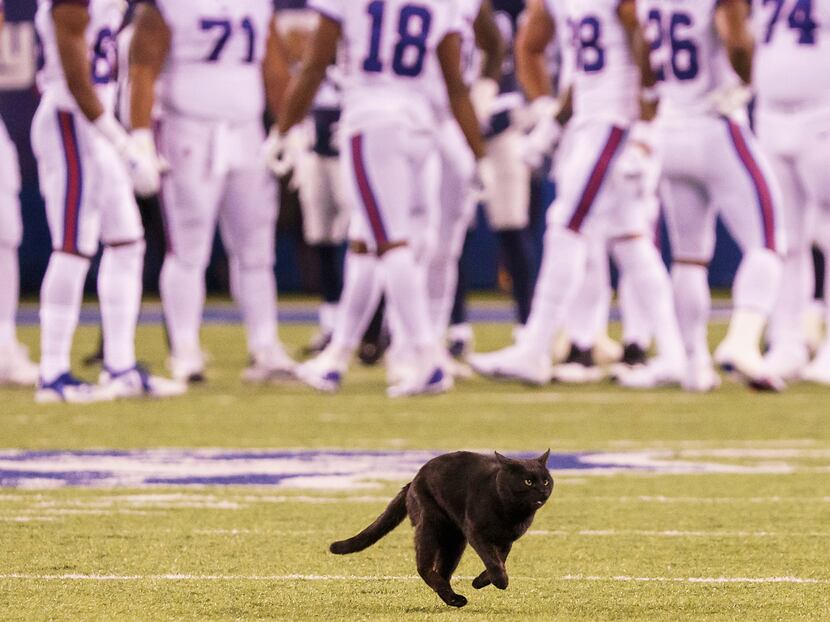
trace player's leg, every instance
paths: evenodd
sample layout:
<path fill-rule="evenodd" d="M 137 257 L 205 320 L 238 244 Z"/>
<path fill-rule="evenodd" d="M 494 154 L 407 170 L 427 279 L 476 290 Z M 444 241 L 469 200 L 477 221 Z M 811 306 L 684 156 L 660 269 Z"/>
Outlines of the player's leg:
<path fill-rule="evenodd" d="M 22 237 L 22 223 L 19 200 L 20 184 L 20 175 L 16 150 L 9 137 L 3 124 L 0 119 L 0 385 L 6 383 L 25 386 L 35 386 L 38 378 L 38 368 L 29 358 L 27 349 L 17 341 L 15 325 L 19 294 L 19 269 L 18 250 Z"/>
<path fill-rule="evenodd" d="M 274 270 L 277 209 L 277 196 L 275 180 L 255 158 L 245 166 L 228 174 L 220 215 L 226 248 L 236 263 L 238 271 L 237 296 L 242 312 L 251 364 L 244 372 L 243 379 L 250 382 L 262 382 L 293 375 L 295 364 L 285 352 L 278 339 L 277 320 L 277 288 Z M 239 131 L 241 136 L 249 136 L 247 144 L 255 144 L 261 133 L 259 126 Z"/>
<path fill-rule="evenodd" d="M 96 140 L 101 140 L 87 121 L 77 114 L 60 111 L 43 102 L 35 115 L 32 128 L 32 146 L 37 158 L 41 191 L 44 198 L 53 248 L 42 284 L 40 296 L 41 350 L 40 377 L 36 400 L 42 402 L 74 401 L 85 402 L 103 399 L 103 394 L 90 385 L 77 380 L 71 373 L 70 360 L 72 341 L 79 317 L 84 285 L 92 256 L 97 250 L 100 231 L 100 214 L 93 200 L 96 180 L 86 172 L 86 165 L 93 159 Z"/>
<path fill-rule="evenodd" d="M 764 388 L 776 388 L 781 383 L 768 373 L 760 353 L 760 342 L 768 319 L 778 297 L 782 272 L 781 256 L 786 250 L 781 214 L 781 192 L 777 182 L 748 128 L 729 120 L 723 120 L 719 129 L 721 136 L 713 135 L 711 139 L 722 146 L 723 157 L 712 158 L 710 180 L 724 222 L 744 253 L 733 287 L 733 303 L 735 307 L 726 338 L 716 350 L 716 362 L 726 369 L 733 369 Z"/>
<path fill-rule="evenodd" d="M 488 376 L 512 378 L 535 384 L 546 384 L 551 376 L 550 361 L 553 338 L 564 326 L 574 298 L 583 282 L 587 267 L 588 241 L 582 229 L 590 217 L 617 154 L 624 142 L 625 131 L 603 124 L 581 127 L 573 136 L 573 148 L 569 150 L 558 171 L 559 196 L 549 210 L 542 264 L 534 295 L 530 317 L 515 346 L 497 352 L 470 357 L 470 363 L 477 372 Z"/>
<path fill-rule="evenodd" d="M 685 388 L 697 391 L 707 391 L 718 387 L 719 381 L 713 367 L 708 341 L 708 326 L 711 307 L 711 296 L 708 281 L 708 269 L 715 247 L 715 210 L 710 207 L 708 192 L 701 184 L 690 178 L 669 176 L 664 181 L 662 191 L 666 220 L 673 256 L 671 275 L 673 284 L 675 306 L 682 337 L 689 362 L 689 368 Z"/>
<path fill-rule="evenodd" d="M 512 293 L 516 304 L 517 318 L 521 325 L 527 321 L 533 295 L 533 271 L 530 241 L 528 232 L 531 173 L 519 155 L 520 134 L 517 129 L 511 128 L 487 140 L 487 157 L 482 164 L 484 176 L 487 180 L 487 193 L 486 212 L 490 226 L 496 232 L 506 268 L 512 280 Z"/>
<path fill-rule="evenodd" d="M 168 248 L 160 275 L 160 291 L 171 350 L 170 365 L 173 376 L 178 379 L 193 381 L 202 380 L 204 372 L 204 357 L 201 350 L 199 335 L 205 298 L 204 273 L 209 261 L 217 222 L 224 177 L 216 175 L 211 171 L 211 154 L 212 132 L 209 125 L 178 118 L 162 122 L 159 134 L 159 151 L 171 165 L 170 173 L 164 177 L 162 188 L 162 206 L 167 233 Z"/>
<path fill-rule="evenodd" d="M 363 218 L 369 223 L 377 253 L 389 312 L 397 314 L 398 321 L 414 347 L 417 358 L 415 366 L 418 370 L 411 380 L 390 388 L 390 395 L 396 396 L 422 392 L 444 391 L 451 383 L 439 365 L 440 350 L 429 320 L 424 268 L 417 262 L 413 248 L 412 211 L 417 202 L 415 193 L 423 181 L 429 152 L 435 146 L 430 138 L 398 127 L 368 130 L 349 137 L 347 150 L 353 178 L 352 187 L 358 196 Z"/>

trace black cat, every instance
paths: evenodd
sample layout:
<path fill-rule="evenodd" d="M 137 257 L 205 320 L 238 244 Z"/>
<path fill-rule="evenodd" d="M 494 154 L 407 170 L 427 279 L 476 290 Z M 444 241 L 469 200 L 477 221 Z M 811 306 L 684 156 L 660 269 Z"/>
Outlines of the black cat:
<path fill-rule="evenodd" d="M 553 490 L 553 480 L 547 468 L 548 451 L 538 458 L 529 460 L 510 459 L 497 453 L 493 456 L 464 452 L 446 454 L 430 460 L 420 470 L 411 483 L 407 484 L 373 523 L 354 537 L 331 544 L 330 551 L 336 554 L 354 553 L 371 546 L 399 525 L 408 514 L 415 529 L 415 546 L 418 573 L 446 604 L 456 607 L 467 605 L 467 598 L 453 591 L 450 581 L 468 541 L 484 563 L 485 570 L 471 583 L 477 590 L 491 584 L 500 589 L 507 589 L 508 581 L 505 563 L 513 543 L 528 530 L 537 510 L 545 504 Z"/>

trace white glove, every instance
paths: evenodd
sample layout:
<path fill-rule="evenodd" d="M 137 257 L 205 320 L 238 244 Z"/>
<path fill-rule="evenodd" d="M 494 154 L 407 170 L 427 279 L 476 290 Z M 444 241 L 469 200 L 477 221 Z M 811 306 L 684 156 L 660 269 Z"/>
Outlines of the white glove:
<path fill-rule="evenodd" d="M 712 93 L 711 98 L 712 107 L 716 113 L 723 116 L 730 117 L 737 113 L 746 112 L 747 108 L 753 97 L 753 93 L 751 87 L 745 84 L 738 84 L 721 89 Z"/>
<path fill-rule="evenodd" d="M 499 86 L 497 82 L 491 78 L 485 78 L 483 77 L 476 80 L 473 84 L 470 91 L 470 96 L 477 119 L 482 126 L 489 123 L 492 113 L 494 103 L 499 91 Z"/>
<path fill-rule="evenodd" d="M 652 123 L 640 121 L 632 126 L 625 145 L 615 165 L 614 174 L 621 185 L 622 191 L 632 200 L 646 200 L 656 196 L 661 174 L 661 161 L 656 147 L 654 135 L 655 130 Z"/>
<path fill-rule="evenodd" d="M 135 129 L 130 135 L 127 147 L 128 165 L 136 194 L 143 197 L 153 196 L 160 191 L 161 181 L 161 175 L 169 170 L 169 165 L 158 155 L 153 134 L 149 128 Z"/>
<path fill-rule="evenodd" d="M 93 122 L 94 126 L 113 146 L 125 164 L 133 184 L 134 190 L 139 196 L 151 196 L 159 192 L 160 186 L 160 177 L 166 166 L 157 155 L 152 132 L 148 129 L 135 130 L 131 137 L 113 116 L 105 113 Z"/>
<path fill-rule="evenodd" d="M 533 127 L 543 119 L 557 116 L 561 109 L 560 103 L 554 98 L 550 96 L 542 96 L 533 100 L 527 108 L 526 117 L 529 127 Z"/>
<path fill-rule="evenodd" d="M 286 136 L 280 133 L 277 127 L 273 126 L 270 131 L 266 140 L 262 148 L 264 160 L 267 167 L 276 177 L 281 178 L 287 176 L 292 170 L 294 166 L 287 144 Z"/>
<path fill-rule="evenodd" d="M 519 150 L 521 160 L 532 169 L 538 169 L 542 164 L 545 157 L 552 154 L 561 139 L 563 132 L 563 127 L 554 117 L 550 116 L 539 120 L 530 132 L 521 139 Z"/>

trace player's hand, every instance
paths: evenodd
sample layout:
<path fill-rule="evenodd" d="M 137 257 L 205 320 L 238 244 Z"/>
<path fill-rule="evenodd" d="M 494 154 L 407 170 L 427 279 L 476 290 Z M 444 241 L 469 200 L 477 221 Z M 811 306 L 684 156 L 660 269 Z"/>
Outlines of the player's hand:
<path fill-rule="evenodd" d="M 135 130 L 130 134 L 126 149 L 126 158 L 135 193 L 142 197 L 153 196 L 159 192 L 161 184 L 161 175 L 169 170 L 169 164 L 158 155 L 153 134 L 151 130 L 143 128 Z"/>
<path fill-rule="evenodd" d="M 288 142 L 285 135 L 281 134 L 275 125 L 271 129 L 262 149 L 265 163 L 268 168 L 276 177 L 281 178 L 285 177 L 293 170 L 294 166 L 288 146 Z"/>
<path fill-rule="evenodd" d="M 554 117 L 550 116 L 539 120 L 530 132 L 523 137 L 519 145 L 520 158 L 530 169 L 537 169 L 542 165 L 546 156 L 552 155 L 563 134 L 563 128 Z"/>
<path fill-rule="evenodd" d="M 499 86 L 497 82 L 491 78 L 482 78 L 476 80 L 473 84 L 470 90 L 470 97 L 475 113 L 480 125 L 484 126 L 489 123 L 491 117 L 495 101 L 499 91 Z"/>
<path fill-rule="evenodd" d="M 713 111 L 722 116 L 731 117 L 737 113 L 746 113 L 749 105 L 754 95 L 750 86 L 745 84 L 739 84 L 720 89 L 714 92 L 711 97 Z"/>

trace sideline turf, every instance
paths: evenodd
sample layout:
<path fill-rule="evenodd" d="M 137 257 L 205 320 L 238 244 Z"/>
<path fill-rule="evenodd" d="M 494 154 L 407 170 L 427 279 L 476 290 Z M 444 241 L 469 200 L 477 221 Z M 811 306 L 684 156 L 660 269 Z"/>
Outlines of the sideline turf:
<path fill-rule="evenodd" d="M 718 458 L 722 463 L 749 464 L 787 461 L 797 472 L 785 475 L 633 475 L 559 477 L 552 504 L 541 512 L 532 534 L 518 544 L 508 565 L 512 580 L 508 592 L 473 590 L 465 578 L 457 589 L 471 600 L 462 612 L 448 610 L 415 576 L 410 529 L 406 525 L 366 553 L 343 558 L 326 554 L 327 542 L 360 529 L 379 513 L 396 486 L 342 492 L 279 490 L 255 487 L 119 490 L 0 490 L 0 611 L 3 619 L 448 619 L 675 620 L 724 619 L 785 620 L 830 618 L 830 458 L 830 391 L 801 385 L 779 396 L 758 396 L 732 385 L 712 396 L 689 396 L 675 391 L 629 392 L 612 387 L 528 389 L 476 380 L 441 398 L 391 402 L 382 396 L 383 373 L 356 367 L 341 396 L 319 396 L 300 387 L 254 388 L 241 386 L 237 377 L 245 358 L 241 330 L 232 326 L 207 326 L 204 341 L 215 356 L 210 383 L 178 401 L 107 404 L 90 407 L 35 407 L 31 392 L 0 390 L 0 448 L 58 449 L 188 447 L 270 448 L 303 447 L 543 450 L 642 449 L 660 447 L 678 452 L 724 448 L 790 449 L 792 457 Z M 152 325 L 139 328 L 141 357 L 160 370 L 163 356 L 161 329 Z M 685 579 L 793 577 L 827 583 L 694 583 Z M 507 342 L 509 326 L 484 326 L 477 329 L 480 347 L 485 350 Z M 297 347 L 312 333 L 310 327 L 283 327 L 283 339 Z M 93 346 L 94 330 L 80 328 L 76 350 L 80 355 Z M 480 562 L 468 551 L 458 575 L 477 575 Z M 66 575 L 123 577 L 109 580 L 43 578 Z M 32 344 L 37 333 L 29 327 L 20 332 Z M 610 580 L 614 576 L 662 581 Z"/>

